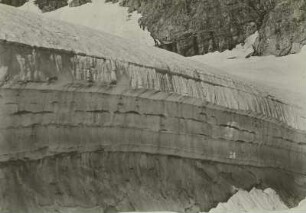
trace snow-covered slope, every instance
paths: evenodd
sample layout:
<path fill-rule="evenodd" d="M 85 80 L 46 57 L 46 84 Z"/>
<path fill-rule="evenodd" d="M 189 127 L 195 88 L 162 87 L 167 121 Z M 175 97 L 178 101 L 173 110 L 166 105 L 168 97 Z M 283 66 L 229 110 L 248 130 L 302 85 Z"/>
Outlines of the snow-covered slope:
<path fill-rule="evenodd" d="M 25 4 L 20 7 L 19 8 L 23 10 L 36 13 L 41 14 L 42 14 L 41 10 L 34 4 L 35 0 L 29 0 L 29 1 L 25 3 Z"/>
<path fill-rule="evenodd" d="M 305 106 L 306 94 L 306 46 L 303 47 L 300 53 L 281 57 L 269 56 L 261 56 L 263 57 L 256 56 L 248 57 L 253 51 L 253 47 L 252 45 L 255 41 L 257 33 L 247 39 L 244 45 L 238 45 L 235 49 L 226 51 L 221 53 L 219 52 L 210 53 L 205 55 L 191 57 L 191 59 L 210 65 L 228 73 L 239 77 L 248 81 L 255 82 L 265 87 L 271 92 L 276 94 L 281 90 L 286 92 L 285 96 L 293 102 L 299 102 L 301 106 Z"/>
<path fill-rule="evenodd" d="M 37 13 L 50 17 L 61 20 L 66 21 L 71 23 L 83 25 L 94 29 L 99 30 L 122 37 L 128 39 L 135 41 L 139 43 L 154 46 L 154 41 L 149 32 L 140 28 L 137 20 L 142 16 L 136 12 L 128 13 L 128 9 L 124 7 L 120 7 L 118 3 L 115 4 L 111 3 L 105 3 L 105 0 L 92 0 L 92 2 L 78 7 L 71 7 L 67 6 L 51 12 L 46 13 L 42 13 L 39 9 L 34 3 L 34 0 L 31 0 L 19 8 L 21 9 Z"/>

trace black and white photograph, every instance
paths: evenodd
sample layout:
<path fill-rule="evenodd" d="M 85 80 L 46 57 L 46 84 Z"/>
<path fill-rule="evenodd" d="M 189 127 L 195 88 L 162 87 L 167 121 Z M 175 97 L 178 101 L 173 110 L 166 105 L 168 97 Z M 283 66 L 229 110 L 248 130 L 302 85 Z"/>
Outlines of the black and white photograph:
<path fill-rule="evenodd" d="M 0 0 L 0 213 L 306 213 L 306 0 Z"/>

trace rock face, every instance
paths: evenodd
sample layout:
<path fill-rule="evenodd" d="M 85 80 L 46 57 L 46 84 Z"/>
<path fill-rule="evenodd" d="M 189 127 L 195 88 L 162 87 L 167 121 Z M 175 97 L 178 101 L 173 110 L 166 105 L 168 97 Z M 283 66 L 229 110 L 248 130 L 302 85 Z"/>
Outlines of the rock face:
<path fill-rule="evenodd" d="M 52 11 L 57 9 L 68 5 L 68 1 L 66 0 L 36 0 L 35 2 L 38 6 L 43 12 L 47 12 Z"/>
<path fill-rule="evenodd" d="M 178 0 L 157 0 L 153 1 L 131 0 L 125 0 L 120 3 L 130 8 L 131 11 L 136 10 L 140 12 L 143 16 L 140 20 L 141 26 L 148 28 L 152 35 L 160 44 L 159 46 L 178 53 L 185 56 L 189 56 L 203 54 L 214 51 L 222 51 L 234 48 L 238 43 L 242 43 L 247 37 L 255 32 L 261 26 L 263 18 L 274 5 L 274 1 L 248 0 L 237 1 L 229 0 Z"/>
<path fill-rule="evenodd" d="M 2 4 L 5 4 L 13 6 L 18 7 L 22 5 L 29 0 L 0 0 L 1 5 Z"/>
<path fill-rule="evenodd" d="M 68 1 L 69 0 L 35 0 L 35 4 L 39 7 L 42 12 L 48 12 L 53 11 L 62 7 L 69 5 L 71 7 L 75 7 L 80 6 L 84 4 L 92 2 L 91 0 L 71 0 L 68 5 Z M 29 1 L 30 0 L 0 0 L 0 3 L 9 5 L 17 7 L 21 6 L 25 3 Z"/>
<path fill-rule="evenodd" d="M 121 4 L 130 8 L 131 11 L 136 10 L 140 12 L 143 16 L 140 20 L 141 25 L 148 28 L 154 38 L 158 40 L 159 46 L 168 50 L 187 56 L 197 55 L 215 51 L 221 51 L 234 48 L 237 44 L 241 43 L 250 35 L 256 31 L 260 32 L 259 41 L 255 47 L 257 55 L 262 55 L 273 54 L 277 56 L 298 52 L 305 43 L 306 37 L 305 0 L 282 0 L 278 1 L 246 0 L 237 1 L 229 0 L 179 0 L 157 0 L 153 1 L 135 0 L 122 0 Z M 118 2 L 118 0 L 113 0 L 113 2 Z"/>
<path fill-rule="evenodd" d="M 6 6 L 0 6 L 0 53 L 0 211 L 11 213 L 37 213 L 61 211 L 86 212 L 96 212 L 166 210 L 188 212 L 207 211 L 221 201 L 225 201 L 234 193 L 236 188 L 250 189 L 256 186 L 262 188 L 270 187 L 276 190 L 288 205 L 295 205 L 306 196 L 306 127 L 305 112 L 280 97 L 273 97 L 264 91 L 226 75 L 222 76 L 214 75 L 213 69 L 164 50 L 137 45 L 111 35 L 47 19 Z"/>
<path fill-rule="evenodd" d="M 303 0 L 285 1 L 283 0 L 275 6 L 271 12 L 266 16 L 262 26 L 259 32 L 260 37 L 255 46 L 256 51 L 258 55 L 267 55 L 272 54 L 280 56 L 298 52 L 302 46 L 306 44 L 306 2 Z"/>
<path fill-rule="evenodd" d="M 69 6 L 72 7 L 77 7 L 87 3 L 91 3 L 93 1 L 89 0 L 72 0 L 71 2 L 70 0 Z"/>

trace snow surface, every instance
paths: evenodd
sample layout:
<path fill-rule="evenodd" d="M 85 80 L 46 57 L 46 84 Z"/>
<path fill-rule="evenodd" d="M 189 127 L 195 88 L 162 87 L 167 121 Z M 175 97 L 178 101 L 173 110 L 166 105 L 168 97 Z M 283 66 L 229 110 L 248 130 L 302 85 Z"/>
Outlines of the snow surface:
<path fill-rule="evenodd" d="M 34 4 L 35 0 L 29 0 L 29 1 L 25 3 L 25 4 L 20 7 L 19 8 L 23 10 L 36 13 L 41 14 L 42 14 L 41 10 Z"/>
<path fill-rule="evenodd" d="M 72 23 L 81 25 L 112 34 L 128 39 L 132 40 L 139 43 L 152 46 L 155 44 L 153 39 L 150 34 L 147 30 L 142 30 L 139 25 L 138 21 L 141 15 L 136 12 L 129 13 L 127 8 L 119 6 L 119 3 L 105 3 L 105 0 L 92 0 L 92 3 L 88 3 L 84 5 L 77 7 L 72 7 L 66 6 L 52 12 L 42 13 L 38 7 L 34 4 L 34 0 L 31 0 L 22 6 L 21 5 L 20 9 L 44 15 L 53 18 Z"/>
<path fill-rule="evenodd" d="M 285 91 L 286 94 L 281 94 L 293 103 L 299 103 L 299 105 L 305 108 L 306 104 L 306 46 L 303 47 L 300 53 L 281 57 L 269 56 L 256 56 L 248 57 L 249 54 L 253 52 L 253 45 L 258 35 L 257 31 L 255 34 L 246 39 L 245 44 L 237 45 L 235 49 L 225 51 L 221 53 L 219 52 L 210 53 L 205 55 L 189 57 L 193 60 L 198 61 L 219 69 L 233 75 L 237 76 L 250 82 L 256 82 L 257 85 L 260 85 L 276 95 L 281 91 Z"/>

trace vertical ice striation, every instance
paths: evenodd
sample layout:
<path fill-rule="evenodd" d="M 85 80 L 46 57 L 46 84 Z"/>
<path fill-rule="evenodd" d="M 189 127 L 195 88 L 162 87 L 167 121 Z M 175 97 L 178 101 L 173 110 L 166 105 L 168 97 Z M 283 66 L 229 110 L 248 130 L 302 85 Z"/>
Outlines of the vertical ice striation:
<path fill-rule="evenodd" d="M 11 74 L 5 75 L 2 79 L 18 81 L 27 81 L 31 82 L 42 81 L 44 82 L 53 77 L 65 76 L 70 78 L 70 81 L 87 81 L 90 75 L 92 83 L 101 84 L 115 84 L 123 74 L 130 79 L 125 83 L 134 89 L 151 89 L 168 93 L 172 93 L 195 98 L 217 105 L 231 109 L 243 111 L 256 116 L 261 115 L 268 119 L 283 123 L 298 129 L 305 129 L 306 125 L 306 121 L 302 115 L 302 111 L 295 106 L 270 95 L 256 88 L 249 84 L 226 77 L 222 77 L 203 72 L 198 64 L 197 69 L 184 71 L 176 67 L 174 70 L 148 66 L 136 63 L 110 58 L 73 54 L 68 52 L 64 53 L 48 53 L 40 48 L 34 48 L 31 52 L 30 50 L 23 55 L 17 54 L 11 57 L 16 58 L 19 66 L 14 72 L 14 76 Z M 41 58 L 49 58 L 48 66 L 52 67 L 52 74 L 50 71 L 42 72 L 43 66 L 40 62 Z M 7 47 L 5 43 L 1 43 L 4 51 Z M 19 69 L 19 73 L 15 72 Z"/>

